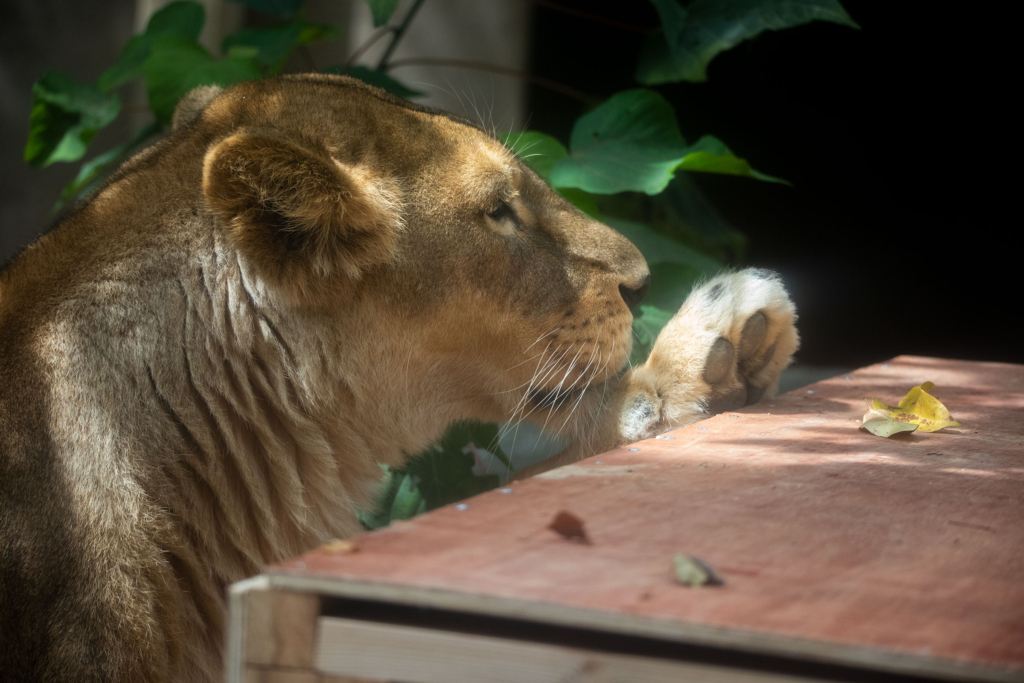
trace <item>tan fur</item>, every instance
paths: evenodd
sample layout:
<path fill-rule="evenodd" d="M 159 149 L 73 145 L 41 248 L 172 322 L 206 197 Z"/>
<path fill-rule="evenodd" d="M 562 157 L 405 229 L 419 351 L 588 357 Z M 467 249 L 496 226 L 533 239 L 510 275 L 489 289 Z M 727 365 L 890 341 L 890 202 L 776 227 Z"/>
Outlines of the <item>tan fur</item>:
<path fill-rule="evenodd" d="M 434 441 L 455 419 L 526 419 L 569 436 L 574 445 L 552 462 L 566 462 L 700 416 L 690 407 L 725 389 L 693 380 L 716 334 L 738 343 L 752 311 L 765 311 L 772 336 L 793 341 L 752 381 L 738 361 L 730 378 L 772 386 L 796 344 L 791 307 L 780 285 L 766 295 L 746 286 L 750 271 L 735 275 L 728 306 L 695 304 L 659 341 L 648 367 L 620 374 L 630 351 L 631 317 L 621 292 L 640 288 L 649 274 L 641 256 L 626 239 L 571 207 L 495 140 L 468 122 L 410 105 L 348 78 L 305 75 L 245 83 L 222 93 L 206 90 L 184 100 L 173 135 L 126 163 L 92 198 L 0 273 L 0 669 L 16 680 L 211 681 L 221 678 L 225 585 L 319 543 L 359 532 L 355 511 L 369 506 L 381 463 L 399 465 Z M 707 332 L 688 343 L 696 319 Z"/>

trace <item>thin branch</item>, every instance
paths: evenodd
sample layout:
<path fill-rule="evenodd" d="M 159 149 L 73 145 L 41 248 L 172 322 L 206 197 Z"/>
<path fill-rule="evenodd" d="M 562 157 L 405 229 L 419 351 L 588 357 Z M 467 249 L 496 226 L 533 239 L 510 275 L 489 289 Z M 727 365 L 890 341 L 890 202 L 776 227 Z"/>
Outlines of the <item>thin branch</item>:
<path fill-rule="evenodd" d="M 454 67 L 495 73 L 519 79 L 562 94 L 573 99 L 589 104 L 597 103 L 599 99 L 569 86 L 517 69 L 468 60 L 429 58 L 410 58 L 392 62 L 388 65 L 389 69 L 420 65 L 425 66 Z"/>
<path fill-rule="evenodd" d="M 589 20 L 594 22 L 603 24 L 631 32 L 646 34 L 656 30 L 656 27 L 645 27 L 621 22 L 601 16 L 572 8 L 547 0 L 525 0 L 529 3 L 555 11 Z"/>
<path fill-rule="evenodd" d="M 422 5 L 425 0 L 416 0 L 403 19 L 402 23 L 395 29 L 393 38 L 379 62 L 376 68 L 379 71 L 387 70 L 388 65 L 388 61 L 410 25 L 413 18 Z"/>
<path fill-rule="evenodd" d="M 351 66 L 371 47 L 382 37 L 394 32 L 396 30 L 388 25 L 384 25 L 375 30 L 363 44 L 353 52 L 346 62 L 346 66 Z"/>

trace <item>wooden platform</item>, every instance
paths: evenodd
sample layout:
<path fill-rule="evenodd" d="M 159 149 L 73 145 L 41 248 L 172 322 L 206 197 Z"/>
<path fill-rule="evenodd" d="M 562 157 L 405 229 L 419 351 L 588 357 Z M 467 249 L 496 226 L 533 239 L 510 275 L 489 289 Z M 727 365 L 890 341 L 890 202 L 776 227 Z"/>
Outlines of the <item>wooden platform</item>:
<path fill-rule="evenodd" d="M 349 680 L 338 675 L 405 681 L 557 681 L 1024 680 L 1024 366 L 900 357 L 789 394 L 511 485 L 509 492 L 491 492 L 357 539 L 357 552 L 314 551 L 232 588 L 231 681 Z M 857 429 L 867 396 L 893 403 L 925 380 L 963 426 L 958 429 L 883 439 Z M 726 581 L 722 587 L 688 588 L 675 583 L 670 565 L 674 553 L 696 554 L 714 566 Z M 583 519 L 591 544 L 564 540 L 545 527 L 561 509 Z"/>

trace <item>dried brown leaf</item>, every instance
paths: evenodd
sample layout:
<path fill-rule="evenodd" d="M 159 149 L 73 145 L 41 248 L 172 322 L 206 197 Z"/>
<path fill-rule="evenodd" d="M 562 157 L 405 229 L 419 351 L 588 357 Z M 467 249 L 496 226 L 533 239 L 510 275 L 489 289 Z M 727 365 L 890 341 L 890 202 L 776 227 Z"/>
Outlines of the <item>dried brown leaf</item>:
<path fill-rule="evenodd" d="M 584 543 L 589 544 L 590 540 L 585 531 L 582 520 L 571 513 L 563 510 L 558 512 L 548 527 L 566 539 L 571 540 L 575 540 Z"/>

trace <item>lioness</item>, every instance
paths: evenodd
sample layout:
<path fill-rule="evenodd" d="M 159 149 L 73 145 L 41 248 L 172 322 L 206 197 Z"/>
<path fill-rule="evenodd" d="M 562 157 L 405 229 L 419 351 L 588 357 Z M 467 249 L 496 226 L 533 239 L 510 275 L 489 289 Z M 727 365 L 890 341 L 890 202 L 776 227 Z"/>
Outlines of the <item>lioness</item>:
<path fill-rule="evenodd" d="M 465 120 L 410 104 L 346 77 L 294 76 L 195 91 L 178 107 L 173 134 L 130 160 L 71 216 L 13 261 L 0 276 L 0 675 L 6 681 L 213 681 L 221 678 L 226 584 L 329 539 L 359 532 L 355 510 L 369 507 L 381 463 L 399 466 L 460 418 L 502 421 L 518 415 L 566 428 L 574 444 L 548 465 L 569 462 L 771 394 L 797 345 L 793 307 L 776 275 L 753 269 L 717 277 L 696 290 L 660 337 L 646 366 L 622 372 L 631 348 L 631 313 L 650 282 L 644 258 L 625 238 L 574 209 L 495 139 Z"/>

